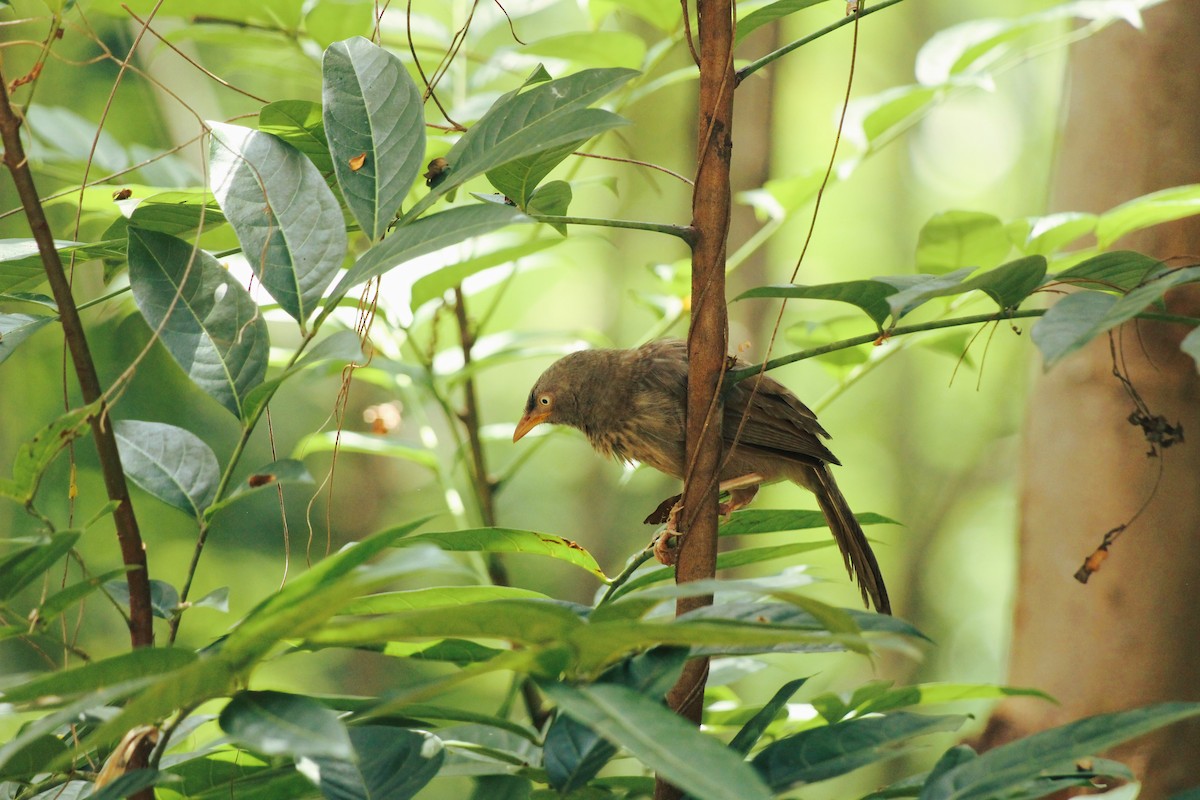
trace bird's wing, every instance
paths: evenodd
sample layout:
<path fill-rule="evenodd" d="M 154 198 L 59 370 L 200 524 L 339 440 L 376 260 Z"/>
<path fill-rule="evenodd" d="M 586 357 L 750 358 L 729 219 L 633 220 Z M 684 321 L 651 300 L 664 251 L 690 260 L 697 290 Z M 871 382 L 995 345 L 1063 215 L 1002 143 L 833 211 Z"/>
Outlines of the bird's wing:
<path fill-rule="evenodd" d="M 757 378 L 751 377 L 733 386 L 727 394 L 723 422 L 723 436 L 728 443 L 737 435 L 738 448 L 754 448 L 800 462 L 814 464 L 826 463 L 841 464 L 822 441 L 828 434 L 818 422 L 814 413 L 780 383 L 766 376 L 759 379 L 757 392 L 752 390 Z"/>

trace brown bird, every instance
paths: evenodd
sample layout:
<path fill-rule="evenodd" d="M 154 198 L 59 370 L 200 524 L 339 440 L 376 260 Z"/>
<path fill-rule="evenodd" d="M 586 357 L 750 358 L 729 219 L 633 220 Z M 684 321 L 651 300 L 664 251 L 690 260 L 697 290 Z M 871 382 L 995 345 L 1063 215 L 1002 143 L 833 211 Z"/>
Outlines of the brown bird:
<path fill-rule="evenodd" d="M 571 353 L 551 365 L 535 383 L 513 437 L 515 443 L 540 423 L 564 424 L 581 430 L 598 452 L 626 462 L 638 461 L 682 480 L 685 472 L 685 418 L 688 366 L 685 341 L 666 339 L 631 349 L 601 349 Z M 856 578 L 865 603 L 869 600 L 880 613 L 892 613 L 881 571 L 865 535 L 827 466 L 841 464 L 820 439 L 829 437 L 812 412 L 779 382 L 763 374 L 736 383 L 725 393 L 723 419 L 724 454 L 718 477 L 722 491 L 729 491 L 729 501 L 721 506 L 725 514 L 749 504 L 762 484 L 788 479 L 813 492 L 841 551 L 850 576 Z M 734 367 L 746 367 L 744 362 L 733 360 Z M 736 447 L 730 447 L 740 427 Z"/>

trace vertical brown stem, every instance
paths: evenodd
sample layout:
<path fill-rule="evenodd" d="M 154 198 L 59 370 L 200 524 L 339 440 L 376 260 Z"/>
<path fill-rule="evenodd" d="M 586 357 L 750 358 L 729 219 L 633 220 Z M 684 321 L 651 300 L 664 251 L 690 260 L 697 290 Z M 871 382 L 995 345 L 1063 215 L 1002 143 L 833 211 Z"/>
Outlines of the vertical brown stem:
<path fill-rule="evenodd" d="M 464 380 L 464 409 L 459 416 L 467 430 L 468 442 L 471 453 L 472 474 L 482 522 L 489 527 L 496 525 L 495 504 L 495 486 L 488 474 L 482 442 L 479 432 L 481 424 L 476 389 L 473 379 L 469 377 Z M 463 358 L 464 369 L 469 369 L 475 334 L 468 319 L 462 287 L 455 287 L 455 312 Z M 539 729 L 545 724 L 549 714 L 536 687 L 531 680 L 521 681 L 521 693 L 529 717 L 535 728 Z M 493 553 L 488 555 L 487 565 L 489 576 L 493 584 L 500 586 L 511 586 L 506 568 L 499 554 Z"/>
<path fill-rule="evenodd" d="M 717 396 L 727 353 L 728 326 L 725 299 L 725 260 L 731 207 L 730 170 L 734 80 L 732 67 L 733 15 L 731 0 L 697 0 L 700 62 L 697 175 L 693 194 L 692 315 L 688 338 L 689 375 L 687 413 L 687 462 L 691 469 L 684 486 L 682 518 L 687 529 L 680 548 L 676 577 L 679 583 L 712 577 L 715 573 L 718 510 L 717 475 L 721 454 L 721 418 Z M 667 695 L 671 708 L 690 720 L 699 723 L 708 665 L 706 658 L 689 661 L 679 681 Z M 677 615 L 711 603 L 711 597 L 681 598 L 677 603 Z M 659 778 L 655 792 L 656 800 L 682 797 L 682 792 Z"/>
<path fill-rule="evenodd" d="M 0 73 L 0 131 L 5 149 L 4 160 L 11 173 L 40 254 L 51 290 L 58 307 L 65 337 L 84 401 L 89 404 L 101 399 L 102 391 L 83 328 L 61 260 L 56 250 L 49 224 L 45 216 L 19 135 L 21 121 L 11 105 L 4 76 Z M 127 575 L 130 598 L 130 634 L 133 648 L 153 645 L 153 631 L 146 555 L 129 495 L 112 427 L 104 406 L 91 424 L 108 497 L 117 503 L 114 517 L 123 563 L 131 568 Z"/>

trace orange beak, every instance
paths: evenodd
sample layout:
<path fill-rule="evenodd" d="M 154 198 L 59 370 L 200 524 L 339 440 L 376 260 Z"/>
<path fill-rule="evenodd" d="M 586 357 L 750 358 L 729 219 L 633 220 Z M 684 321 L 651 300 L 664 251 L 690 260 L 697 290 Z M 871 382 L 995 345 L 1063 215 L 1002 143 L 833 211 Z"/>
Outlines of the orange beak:
<path fill-rule="evenodd" d="M 524 414 L 517 424 L 514 432 L 513 439 L 514 444 L 538 425 L 546 422 L 549 416 L 549 411 L 539 410 L 535 409 Z"/>

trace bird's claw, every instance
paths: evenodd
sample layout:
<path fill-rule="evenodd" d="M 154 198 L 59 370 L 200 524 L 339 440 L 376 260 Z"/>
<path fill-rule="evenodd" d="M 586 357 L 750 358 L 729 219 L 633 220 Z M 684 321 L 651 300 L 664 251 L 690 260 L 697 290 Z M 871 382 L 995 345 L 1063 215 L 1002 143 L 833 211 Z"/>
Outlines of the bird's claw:
<path fill-rule="evenodd" d="M 677 540 L 680 535 L 677 528 L 677 518 L 683 507 L 681 502 L 676 500 L 667 515 L 666 524 L 654 543 L 654 553 L 656 558 L 660 563 L 670 566 L 676 563 L 678 556 L 678 545 Z"/>

